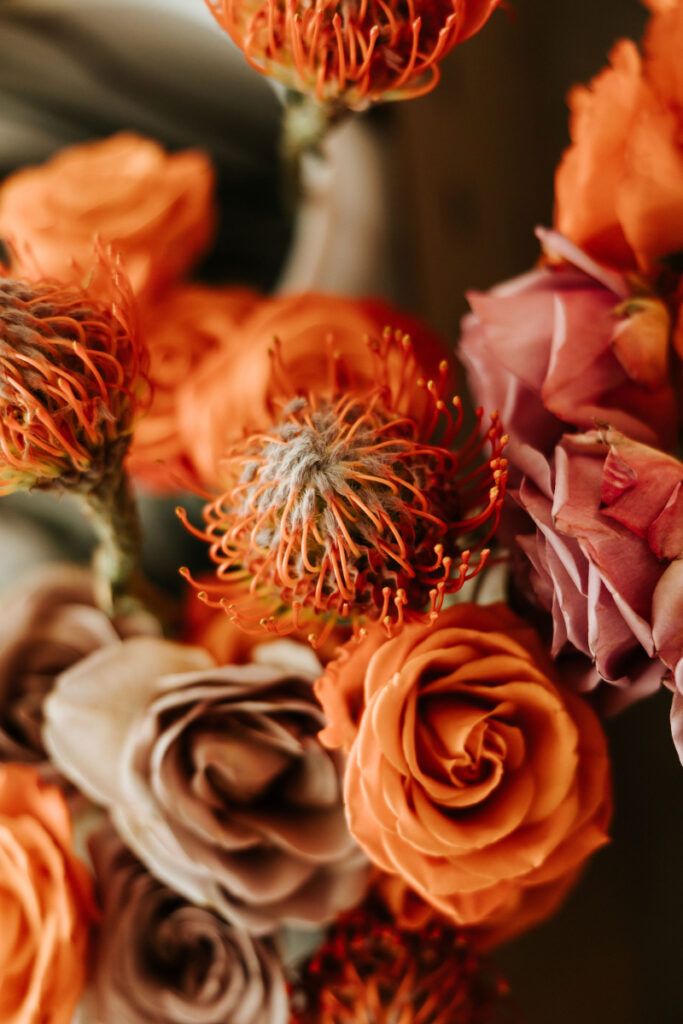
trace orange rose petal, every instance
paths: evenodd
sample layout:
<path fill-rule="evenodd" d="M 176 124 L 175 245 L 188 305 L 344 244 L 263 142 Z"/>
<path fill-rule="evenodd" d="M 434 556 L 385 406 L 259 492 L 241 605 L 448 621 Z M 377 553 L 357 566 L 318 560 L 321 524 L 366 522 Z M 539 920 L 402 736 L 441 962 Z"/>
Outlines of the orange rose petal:
<path fill-rule="evenodd" d="M 648 270 L 662 256 L 680 251 L 683 246 L 683 156 L 680 143 L 681 118 L 649 90 L 643 96 L 637 116 L 631 127 L 622 177 L 617 198 L 617 212 L 627 240 L 636 254 L 641 269 Z"/>
<path fill-rule="evenodd" d="M 483 735 L 490 712 L 476 709 L 451 706 L 436 710 L 433 701 L 429 701 L 429 707 L 424 708 L 421 717 L 415 714 L 415 701 L 407 708 L 404 723 L 404 749 L 410 770 L 416 781 L 433 800 L 437 800 L 445 807 L 460 807 L 479 802 L 499 783 L 502 770 L 500 759 L 488 757 L 491 767 L 481 780 L 470 779 L 468 785 L 461 781 L 461 776 L 466 774 L 471 762 L 467 743 L 480 745 L 479 740 L 472 740 L 474 734 Z"/>
<path fill-rule="evenodd" d="M 549 661 L 534 636 L 515 619 L 510 623 L 515 636 L 499 632 L 507 614 L 498 606 L 480 608 L 460 605 L 443 612 L 443 627 L 410 627 L 373 653 L 364 684 L 367 707 L 350 752 L 345 785 L 345 798 L 351 830 L 378 866 L 398 874 L 424 898 L 460 924 L 479 924 L 521 902 L 520 889 L 535 888 L 536 914 L 552 904 L 563 883 L 604 840 L 610 810 L 609 781 L 604 737 L 594 713 L 576 697 L 564 694 L 548 675 Z M 457 628 L 471 617 L 480 629 Z"/>
<path fill-rule="evenodd" d="M 0 189 L 0 230 L 5 236 L 14 237 L 26 247 L 42 275 L 77 282 L 90 264 L 94 236 L 117 248 L 135 292 L 152 292 L 182 276 L 202 253 L 211 238 L 215 219 L 213 209 L 214 174 L 207 156 L 195 150 L 168 155 L 156 142 L 130 132 L 121 132 L 106 139 L 67 147 L 41 166 L 24 169 L 8 177 Z"/>
<path fill-rule="evenodd" d="M 83 865 L 74 858 L 64 840 L 70 840 L 70 824 L 64 798 L 56 788 L 41 783 L 35 771 L 20 765 L 8 764 L 0 767 L 0 907 L 3 911 L 3 936 L 0 942 L 0 1016 L 5 1024 L 35 1024 L 38 1015 L 54 1024 L 69 1024 L 85 980 L 85 962 L 89 923 L 92 916 L 92 893 Z"/>
<path fill-rule="evenodd" d="M 683 70 L 681 66 L 680 54 L 683 50 L 683 8 L 678 0 L 650 0 L 649 6 L 659 12 L 659 16 L 652 18 L 648 25 L 644 42 L 646 75 L 655 85 L 658 93 L 672 105 L 683 110 Z"/>
<path fill-rule="evenodd" d="M 572 90 L 569 97 L 571 116 L 570 128 L 572 143 L 557 170 L 555 185 L 556 205 L 556 225 L 559 231 L 576 243 L 588 249 L 594 257 L 615 266 L 629 266 L 632 261 L 630 249 L 620 226 L 616 204 L 623 168 L 625 148 L 640 95 L 642 76 L 641 59 L 635 44 L 628 40 L 621 40 L 610 53 L 610 67 L 601 72 L 592 82 L 589 88 L 579 87 Z"/>

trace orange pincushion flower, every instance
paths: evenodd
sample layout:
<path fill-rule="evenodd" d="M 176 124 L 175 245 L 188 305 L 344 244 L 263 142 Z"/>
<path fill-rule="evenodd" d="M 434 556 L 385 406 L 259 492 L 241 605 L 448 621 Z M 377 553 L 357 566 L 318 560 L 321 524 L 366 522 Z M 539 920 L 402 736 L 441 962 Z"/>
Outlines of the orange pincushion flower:
<path fill-rule="evenodd" d="M 86 491 L 95 488 L 106 472 L 121 463 L 136 416 L 148 401 L 149 389 L 145 374 L 147 354 L 138 337 L 128 286 L 116 270 L 101 257 L 97 269 L 105 284 L 96 279 L 93 290 L 47 280 L 31 283 L 0 275 L 0 494 L 32 487 L 65 487 Z M 112 296 L 108 302 L 102 298 L 105 285 Z"/>
<path fill-rule="evenodd" d="M 219 584 L 232 586 L 234 597 L 219 599 L 228 616 L 244 628 L 287 634 L 295 631 L 312 612 L 326 621 L 319 643 L 340 618 L 350 621 L 356 632 L 364 621 L 380 620 L 389 636 L 408 620 L 430 622 L 437 616 L 445 596 L 458 590 L 484 565 L 489 552 L 483 549 L 476 563 L 470 561 L 472 545 L 482 546 L 497 526 L 505 486 L 507 462 L 500 456 L 506 441 L 496 414 L 483 438 L 478 430 L 457 450 L 452 450 L 463 420 L 458 397 L 449 410 L 444 394 L 448 367 L 444 362 L 438 382 L 419 379 L 409 337 L 389 330 L 380 341 L 367 342 L 375 363 L 375 387 L 338 388 L 327 398 L 311 393 L 282 402 L 281 419 L 268 429 L 232 444 L 223 460 L 226 492 L 205 506 L 203 530 L 188 527 L 209 544 Z M 425 399 L 421 416 L 404 413 L 404 395 L 419 391 Z M 398 351 L 403 371 L 393 384 L 387 368 Z M 474 462 L 487 441 L 492 455 L 479 467 Z"/>
<path fill-rule="evenodd" d="M 213 488 L 220 482 L 216 471 L 229 439 L 257 430 L 275 414 L 273 400 L 282 394 L 312 391 L 319 395 L 330 395 L 335 388 L 373 385 L 374 364 L 369 358 L 365 337 L 379 334 L 387 323 L 410 334 L 423 376 L 435 375 L 447 347 L 426 325 L 380 300 L 352 298 L 313 292 L 260 299 L 232 331 L 223 331 L 215 352 L 206 358 L 178 392 L 177 417 L 182 447 L 204 483 Z M 390 380 L 398 385 L 402 365 L 398 351 L 389 368 Z M 274 343 L 278 349 L 277 359 L 272 358 Z"/>
<path fill-rule="evenodd" d="M 245 632 L 227 617 L 221 609 L 216 609 L 197 599 L 194 591 L 190 590 L 184 611 L 182 641 L 190 645 L 203 647 L 211 654 L 219 665 L 237 665 L 251 662 L 255 648 L 269 642 L 271 638 L 258 634 Z M 322 644 L 317 647 L 316 656 L 323 666 L 337 657 L 341 648 L 351 638 L 351 630 L 347 627 L 338 626 L 331 631 Z M 314 616 L 309 613 L 298 630 L 292 634 L 292 639 L 305 644 L 314 624 Z M 208 577 L 198 581 L 198 586 L 216 587 L 215 580 Z M 220 590 L 221 595 L 229 599 L 235 588 L 228 586 Z M 259 599 L 254 599 L 252 609 L 254 615 L 258 617 L 260 605 Z"/>
<path fill-rule="evenodd" d="M 331 0 L 205 0 L 220 26 L 224 28 L 244 53 L 252 67 L 295 90 L 313 95 L 318 102 L 336 102 L 359 110 L 373 101 L 414 97 L 430 91 L 439 81 L 439 61 L 457 44 L 477 33 L 501 0 L 409 0 L 408 4 L 392 0 L 357 0 L 350 2 Z"/>
<path fill-rule="evenodd" d="M 401 931 L 379 909 L 366 905 L 342 916 L 335 925 L 326 942 L 306 965 L 299 982 L 293 989 L 291 1024 L 355 1024 L 362 1021 L 374 1024 L 488 1024 L 503 1020 L 507 985 L 491 968 L 472 953 L 455 930 L 435 920 L 428 923 L 419 933 Z"/>

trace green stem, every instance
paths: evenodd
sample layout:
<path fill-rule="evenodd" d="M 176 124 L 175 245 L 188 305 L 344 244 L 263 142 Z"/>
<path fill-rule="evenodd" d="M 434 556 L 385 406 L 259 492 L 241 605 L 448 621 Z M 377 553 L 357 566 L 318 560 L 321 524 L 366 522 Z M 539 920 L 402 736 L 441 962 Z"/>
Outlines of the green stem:
<path fill-rule="evenodd" d="M 120 609 L 123 601 L 130 598 L 137 604 L 140 594 L 142 578 L 140 567 L 142 543 L 142 533 L 136 503 L 128 477 L 124 469 L 120 468 L 117 472 L 104 478 L 97 487 L 80 495 L 84 512 L 91 522 L 98 541 L 93 557 L 98 604 L 110 614 Z"/>
<path fill-rule="evenodd" d="M 349 108 L 340 103 L 320 103 L 305 94 L 287 90 L 284 101 L 284 113 L 280 148 L 284 171 L 284 198 L 286 209 L 292 214 L 296 213 L 301 197 L 301 160 L 304 154 L 311 153 L 322 157 L 322 144 L 330 130 L 343 121 L 350 113 Z"/>

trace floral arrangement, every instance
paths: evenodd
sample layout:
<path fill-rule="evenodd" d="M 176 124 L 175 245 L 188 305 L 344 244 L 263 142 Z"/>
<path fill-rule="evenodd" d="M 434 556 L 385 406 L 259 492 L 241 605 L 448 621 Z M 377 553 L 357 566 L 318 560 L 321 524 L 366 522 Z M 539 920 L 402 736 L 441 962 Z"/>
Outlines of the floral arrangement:
<path fill-rule="evenodd" d="M 7 258 L 0 274 L 0 495 L 45 492 L 71 502 L 96 535 L 92 566 L 42 564 L 4 589 L 0 620 L 0 1007 L 6 1024 L 489 1024 L 525 1019 L 490 952 L 552 915 L 609 838 L 613 803 L 609 751 L 601 720 L 664 687 L 670 691 L 672 739 L 683 762 L 683 463 L 678 459 L 683 378 L 683 78 L 683 1 L 655 0 L 643 44 L 618 42 L 605 71 L 570 94 L 572 142 L 556 172 L 556 225 L 536 231 L 541 249 L 534 269 L 485 293 L 472 291 L 457 347 L 385 301 L 318 293 L 270 296 L 234 283 L 207 285 L 189 277 L 217 229 L 214 171 L 202 152 L 171 152 L 131 132 L 63 150 L 42 166 L 20 169 L 0 184 L 0 232 Z M 375 103 L 418 97 L 438 85 L 440 60 L 487 24 L 499 0 L 361 1 L 205 0 L 214 16 L 256 70 L 274 80 L 283 98 L 283 155 L 289 199 L 298 194 L 302 155 L 323 152 L 328 131 Z M 185 588 L 179 602 L 145 578 L 136 491 L 156 494 L 197 544 L 192 567 L 170 552 Z"/>

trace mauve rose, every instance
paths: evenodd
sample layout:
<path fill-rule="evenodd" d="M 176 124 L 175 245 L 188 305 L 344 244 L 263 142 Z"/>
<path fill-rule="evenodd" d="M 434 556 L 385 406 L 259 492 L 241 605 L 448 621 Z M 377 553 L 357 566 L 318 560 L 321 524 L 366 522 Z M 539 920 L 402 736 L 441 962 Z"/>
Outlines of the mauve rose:
<path fill-rule="evenodd" d="M 208 909 L 195 906 L 156 880 L 122 843 L 113 828 L 106 824 L 90 838 L 89 843 L 103 909 L 93 968 L 93 984 L 98 1024 L 286 1024 L 288 1017 L 287 993 L 281 966 L 272 947 L 216 916 Z"/>
<path fill-rule="evenodd" d="M 46 756 L 41 737 L 43 701 L 52 688 L 57 675 L 95 650 L 105 646 L 118 644 L 123 636 L 159 632 L 159 626 L 152 617 L 143 613 L 118 617 L 113 622 L 96 607 L 93 577 L 89 571 L 72 565 L 41 566 L 5 594 L 0 602 L 0 761 L 33 764 L 45 780 L 64 785 L 64 781 Z"/>
<path fill-rule="evenodd" d="M 669 448 L 674 444 L 676 422 L 675 405 L 668 364 L 670 319 L 664 304 L 653 298 L 632 296 L 625 278 L 597 264 L 558 233 L 538 231 L 546 255 L 564 262 L 550 263 L 484 293 L 470 292 L 467 296 L 474 312 L 464 319 L 459 355 L 467 370 L 470 386 L 476 403 L 499 412 L 511 440 L 531 446 L 548 455 L 569 426 L 584 430 L 607 424 L 643 442 Z M 506 453 L 514 462 L 515 448 Z"/>
<path fill-rule="evenodd" d="M 90 656 L 61 676 L 46 706 L 45 744 L 59 768 L 94 801 L 110 807 L 113 821 L 124 840 L 156 876 L 196 904 L 211 906 L 226 918 L 258 933 L 266 933 L 282 923 L 319 924 L 362 899 L 367 881 L 367 862 L 351 837 L 345 821 L 341 789 L 344 756 L 324 749 L 316 737 L 326 720 L 313 694 L 312 681 L 322 670 L 309 648 L 289 642 L 270 643 L 253 653 L 265 663 L 217 668 L 206 651 L 152 638 L 136 638 Z"/>
<path fill-rule="evenodd" d="M 535 534 L 518 538 L 532 565 L 531 582 L 539 602 L 552 612 L 554 629 L 553 654 L 558 654 L 568 643 L 593 659 L 595 666 L 576 681 L 579 688 L 590 689 L 602 679 L 616 688 L 611 694 L 604 693 L 608 710 L 614 710 L 658 688 L 661 682 L 683 683 L 683 464 L 672 457 L 630 439 L 616 431 L 607 430 L 563 437 L 551 463 L 530 448 L 520 448 L 518 461 L 526 471 L 517 498 L 537 526 Z"/>

